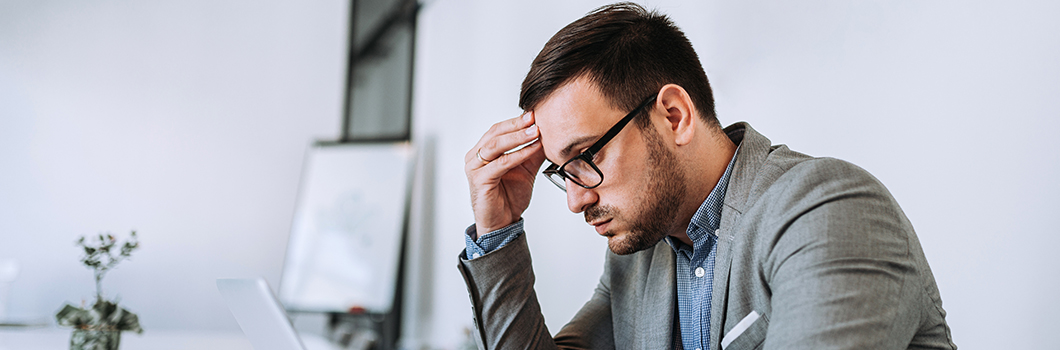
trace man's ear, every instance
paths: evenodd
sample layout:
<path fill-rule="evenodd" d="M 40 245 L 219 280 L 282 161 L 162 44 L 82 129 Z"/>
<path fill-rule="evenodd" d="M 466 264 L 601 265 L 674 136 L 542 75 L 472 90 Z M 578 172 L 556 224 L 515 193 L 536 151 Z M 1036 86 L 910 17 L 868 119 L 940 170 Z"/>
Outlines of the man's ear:
<path fill-rule="evenodd" d="M 674 136 L 676 144 L 680 146 L 690 143 L 693 137 L 696 126 L 695 119 L 696 118 L 694 105 L 686 91 L 681 86 L 674 84 L 667 84 L 662 87 L 657 98 L 656 107 L 661 107 L 665 110 L 667 125 Z"/>

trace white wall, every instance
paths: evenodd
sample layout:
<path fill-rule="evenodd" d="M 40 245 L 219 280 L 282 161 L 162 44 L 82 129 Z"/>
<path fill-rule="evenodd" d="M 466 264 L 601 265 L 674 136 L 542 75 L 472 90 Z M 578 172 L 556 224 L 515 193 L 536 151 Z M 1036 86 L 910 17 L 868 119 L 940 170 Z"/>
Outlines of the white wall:
<path fill-rule="evenodd" d="M 212 287 L 214 277 L 258 274 L 278 282 L 304 148 L 313 139 L 335 137 L 340 127 L 347 7 L 346 1 L 287 3 L 239 1 L 24 1 L 0 2 L 0 258 L 17 257 L 25 269 L 14 286 L 12 312 L 25 317 L 47 317 L 63 303 L 91 296 L 91 274 L 77 264 L 73 242 L 79 234 L 138 229 L 145 248 L 107 277 L 105 288 L 118 292 L 149 329 L 237 329 Z M 1053 296 L 1060 290 L 1059 260 L 1047 251 L 1057 245 L 1060 160 L 1051 149 L 1051 136 L 1060 134 L 1060 70 L 1059 5 L 1042 0 L 1025 2 L 839 2 L 835 1 L 649 2 L 671 16 L 692 40 L 712 80 L 722 123 L 746 120 L 774 141 L 814 155 L 839 157 L 863 166 L 886 183 L 915 225 L 940 287 L 956 342 L 963 348 L 1049 348 L 1060 305 Z M 450 349 L 464 340 L 463 328 L 470 326 L 470 310 L 455 256 L 462 247 L 461 231 L 472 221 L 461 158 L 491 123 L 517 115 L 518 88 L 533 57 L 554 32 L 603 2 L 553 0 L 525 2 L 436 0 L 425 4 L 420 20 L 414 112 L 415 141 L 435 140 L 434 222 L 421 226 L 434 231 L 423 246 L 422 294 L 431 296 L 415 309 L 417 342 Z M 537 289 L 550 329 L 555 332 L 589 296 L 600 273 L 605 244 L 579 217 L 566 211 L 562 193 L 543 180 L 525 217 L 537 277 Z"/>
<path fill-rule="evenodd" d="M 278 283 L 297 189 L 303 152 L 314 138 L 334 138 L 340 127 L 348 3 L 340 0 L 304 4 L 250 1 L 42 1 L 0 1 L 0 258 L 17 258 L 24 271 L 13 286 L 11 316 L 50 319 L 63 303 L 92 298 L 92 273 L 80 265 L 74 242 L 79 235 L 108 231 L 123 235 L 138 229 L 143 248 L 106 277 L 103 288 L 121 296 L 125 305 L 140 314 L 145 330 L 182 328 L 238 330 L 215 289 L 214 278 L 261 275 Z"/>

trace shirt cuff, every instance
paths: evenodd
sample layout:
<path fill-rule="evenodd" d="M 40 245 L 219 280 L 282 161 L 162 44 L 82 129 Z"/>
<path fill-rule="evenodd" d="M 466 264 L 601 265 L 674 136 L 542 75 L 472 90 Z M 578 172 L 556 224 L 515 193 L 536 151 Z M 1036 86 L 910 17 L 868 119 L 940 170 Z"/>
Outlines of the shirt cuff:
<path fill-rule="evenodd" d="M 501 248 L 513 240 L 519 237 L 523 232 L 523 220 L 521 217 L 517 222 L 500 229 L 490 232 L 473 241 L 470 237 L 476 233 L 477 228 L 474 223 L 465 230 L 465 242 L 466 246 L 465 259 L 471 260 Z"/>

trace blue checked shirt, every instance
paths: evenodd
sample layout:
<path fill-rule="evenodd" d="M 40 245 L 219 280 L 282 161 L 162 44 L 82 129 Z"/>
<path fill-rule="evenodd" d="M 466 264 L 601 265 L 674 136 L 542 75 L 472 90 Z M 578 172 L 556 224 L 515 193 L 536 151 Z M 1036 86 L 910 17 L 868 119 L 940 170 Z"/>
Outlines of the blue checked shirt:
<path fill-rule="evenodd" d="M 673 343 L 675 349 L 701 350 L 709 349 L 710 339 L 709 333 L 716 247 L 724 198 L 735 158 L 734 156 L 723 175 L 705 200 L 694 214 L 686 232 L 693 244 L 693 248 L 669 236 L 664 239 L 676 252 L 676 277 L 678 325 L 679 329 Z M 466 258 L 473 259 L 500 248 L 517 238 L 523 231 L 523 219 L 499 230 L 492 231 L 474 241 L 470 238 L 477 232 L 474 224 L 465 230 Z"/>
<path fill-rule="evenodd" d="M 728 182 L 735 159 L 735 155 L 717 184 L 693 216 L 686 231 L 694 247 L 689 247 L 680 241 L 669 236 L 664 239 L 675 250 L 676 256 L 677 311 L 679 318 L 680 339 L 674 339 L 674 349 L 698 350 L 709 349 L 710 339 L 710 321 L 714 271 L 718 234 L 723 204 Z"/>

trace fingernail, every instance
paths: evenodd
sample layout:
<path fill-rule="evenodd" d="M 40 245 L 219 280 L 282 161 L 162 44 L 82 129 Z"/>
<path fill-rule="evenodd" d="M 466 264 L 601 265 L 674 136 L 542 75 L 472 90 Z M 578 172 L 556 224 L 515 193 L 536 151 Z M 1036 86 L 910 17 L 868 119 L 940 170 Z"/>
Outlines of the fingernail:
<path fill-rule="evenodd" d="M 523 116 L 523 120 L 527 122 L 529 122 L 530 121 L 532 116 L 531 113 L 532 112 L 525 112 Z"/>
<path fill-rule="evenodd" d="M 535 124 L 526 129 L 526 131 L 525 131 L 527 135 L 533 135 L 537 132 L 537 128 L 536 124 Z"/>

